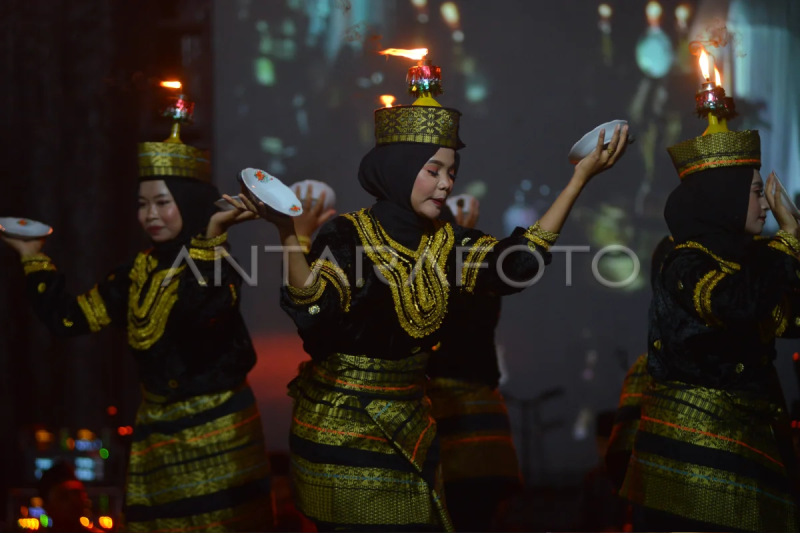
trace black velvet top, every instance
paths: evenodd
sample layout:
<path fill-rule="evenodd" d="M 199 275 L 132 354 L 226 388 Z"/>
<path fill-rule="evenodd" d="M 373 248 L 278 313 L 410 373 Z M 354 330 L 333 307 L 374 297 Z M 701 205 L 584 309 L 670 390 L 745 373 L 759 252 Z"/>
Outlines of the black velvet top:
<path fill-rule="evenodd" d="M 770 390 L 775 371 L 772 364 L 776 354 L 774 344 L 775 337 L 800 337 L 800 265 L 790 249 L 791 244 L 779 235 L 773 239 L 759 241 L 752 245 L 743 263 L 727 261 L 694 242 L 679 245 L 667 257 L 654 285 L 654 295 L 650 310 L 648 371 L 657 381 L 677 381 L 692 385 L 732 391 L 748 391 L 771 397 L 775 391 Z"/>
<path fill-rule="evenodd" d="M 50 330 L 59 335 L 73 336 L 98 331 L 109 325 L 126 327 L 130 346 L 138 365 L 141 382 L 147 391 L 170 400 L 230 389 L 242 383 L 256 362 L 256 357 L 249 334 L 239 311 L 239 295 L 242 279 L 226 259 L 217 259 L 226 247 L 213 248 L 225 244 L 227 234 L 212 240 L 192 239 L 189 254 L 201 277 L 199 282 L 185 259 L 174 271 L 171 264 L 161 264 L 148 252 L 139 253 L 133 262 L 119 267 L 87 293 L 76 298 L 66 291 L 64 275 L 58 272 L 48 256 L 40 255 L 23 260 L 27 278 L 27 288 L 36 313 Z M 215 262 L 220 264 L 220 283 L 215 283 Z"/>
<path fill-rule="evenodd" d="M 312 269 L 317 275 L 312 286 L 302 289 L 287 286 L 282 289 L 281 305 L 295 322 L 307 353 L 315 360 L 322 360 L 335 352 L 381 359 L 399 360 L 426 350 L 436 357 L 434 348 L 442 338 L 441 327 L 448 312 L 464 296 L 493 294 L 500 296 L 520 291 L 539 271 L 539 256 L 544 266 L 550 262 L 545 233 L 535 227 L 525 229 L 519 228 L 508 238 L 499 240 L 475 230 L 440 222 L 424 234 L 417 250 L 411 250 L 391 240 L 368 209 L 336 217 L 324 226 L 315 240 L 308 256 Z M 493 332 L 495 320 L 481 327 Z M 502 270 L 510 284 L 499 274 L 498 263 L 502 263 Z M 531 250 L 539 252 L 538 258 Z"/>
<path fill-rule="evenodd" d="M 441 346 L 432 354 L 427 371 L 429 377 L 454 379 L 488 386 L 493 389 L 497 388 L 500 376 L 495 340 L 495 332 L 501 312 L 501 297 L 489 294 L 480 294 L 460 297 L 456 305 L 452 305 L 442 328 Z"/>

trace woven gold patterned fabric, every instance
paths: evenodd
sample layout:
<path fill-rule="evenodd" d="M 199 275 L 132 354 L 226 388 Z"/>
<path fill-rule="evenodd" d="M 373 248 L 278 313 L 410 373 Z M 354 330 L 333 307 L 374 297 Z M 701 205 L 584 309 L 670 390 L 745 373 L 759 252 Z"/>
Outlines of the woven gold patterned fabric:
<path fill-rule="evenodd" d="M 712 168 L 739 166 L 748 166 L 760 168 L 761 164 L 760 135 L 757 130 L 749 130 L 740 132 L 732 131 L 709 134 L 687 140 L 668 148 L 668 152 L 681 179 L 693 173 Z"/>
<path fill-rule="evenodd" d="M 267 531 L 273 527 L 273 506 L 270 489 L 269 459 L 264 446 L 264 438 L 260 417 L 252 391 L 246 384 L 235 390 L 189 398 L 178 402 L 164 403 L 162 398 L 144 391 L 144 401 L 138 410 L 126 486 L 126 513 L 127 529 L 132 532 Z"/>
<path fill-rule="evenodd" d="M 426 390 L 432 404 L 432 414 L 437 423 L 442 449 L 442 469 L 445 483 L 469 479 L 490 478 L 495 481 L 506 477 L 510 483 L 518 484 L 522 482 L 506 404 L 501 393 L 487 386 L 448 378 L 436 378 L 429 381 Z"/>
<path fill-rule="evenodd" d="M 181 143 L 157 142 L 146 142 L 138 144 L 139 170 L 139 178 L 145 178 L 163 176 L 172 176 L 193 178 L 210 183 L 211 175 L 209 152 Z"/>
<path fill-rule="evenodd" d="M 690 520 L 704 522 L 718 527 L 749 531 L 797 531 L 794 468 L 796 463 L 788 433 L 788 420 L 782 406 L 741 393 L 732 393 L 714 389 L 698 388 L 675 382 L 660 384 L 654 382 L 643 392 L 639 427 L 621 495 L 639 506 Z"/>
<path fill-rule="evenodd" d="M 300 374 L 290 385 L 290 394 L 294 399 L 290 441 L 292 472 L 297 508 L 321 527 L 346 529 L 416 531 L 453 531 L 443 500 L 436 425 L 430 414 L 430 402 L 424 395 L 425 369 L 428 355 L 423 353 L 398 361 L 383 360 L 336 353 L 323 362 L 310 362 L 302 364 Z"/>
<path fill-rule="evenodd" d="M 448 148 L 457 149 L 461 147 L 461 142 L 458 135 L 459 129 L 460 111 L 443 107 L 411 105 L 413 106 L 397 106 L 375 110 L 375 133 L 377 145 L 382 145 L 402 142 L 432 144 Z"/>

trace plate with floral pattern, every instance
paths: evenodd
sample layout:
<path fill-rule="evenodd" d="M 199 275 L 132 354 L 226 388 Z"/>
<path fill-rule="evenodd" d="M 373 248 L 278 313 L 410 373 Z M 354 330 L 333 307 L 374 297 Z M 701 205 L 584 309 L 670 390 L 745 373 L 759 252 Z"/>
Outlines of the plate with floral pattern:
<path fill-rule="evenodd" d="M 252 199 L 257 199 L 278 212 L 294 217 L 301 215 L 303 211 L 300 201 L 293 191 L 277 178 L 260 169 L 246 168 L 239 173 L 239 179 L 245 186 Z"/>
<path fill-rule="evenodd" d="M 7 237 L 12 238 L 28 240 L 43 238 L 48 236 L 53 233 L 53 228 L 41 222 L 26 218 L 6 217 L 0 217 L 0 234 Z"/>

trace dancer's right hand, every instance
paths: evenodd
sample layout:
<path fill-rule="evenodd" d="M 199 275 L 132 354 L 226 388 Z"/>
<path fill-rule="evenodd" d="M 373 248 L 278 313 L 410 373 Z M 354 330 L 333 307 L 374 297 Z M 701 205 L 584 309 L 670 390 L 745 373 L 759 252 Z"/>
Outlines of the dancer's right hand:
<path fill-rule="evenodd" d="M 798 237 L 799 223 L 782 201 L 781 196 L 782 189 L 773 171 L 768 176 L 765 187 L 765 196 L 770 208 L 778 223 L 780 229 Z"/>
<path fill-rule="evenodd" d="M 45 240 L 43 239 L 26 240 L 2 236 L 0 238 L 23 257 L 36 255 L 41 252 Z"/>

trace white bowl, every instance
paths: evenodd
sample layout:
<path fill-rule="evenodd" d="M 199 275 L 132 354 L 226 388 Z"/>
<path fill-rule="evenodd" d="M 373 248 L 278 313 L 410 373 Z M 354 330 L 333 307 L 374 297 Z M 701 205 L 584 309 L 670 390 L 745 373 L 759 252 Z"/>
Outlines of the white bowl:
<path fill-rule="evenodd" d="M 285 185 L 280 180 L 260 169 L 246 168 L 239 173 L 238 178 L 245 186 L 251 196 L 267 205 L 274 210 L 286 215 L 294 217 L 301 215 L 303 211 L 301 204 L 296 195 Z"/>
<path fill-rule="evenodd" d="M 614 133 L 614 129 L 618 124 L 621 128 L 628 124 L 626 120 L 614 120 L 598 126 L 590 132 L 586 134 L 576 143 L 573 146 L 569 153 L 569 162 L 576 164 L 593 152 L 596 147 L 601 128 L 605 130 L 604 146 L 610 143 Z"/>
<path fill-rule="evenodd" d="M 305 200 L 309 185 L 311 186 L 311 195 L 312 199 L 311 203 L 312 207 L 318 200 L 323 192 L 325 192 L 325 201 L 324 210 L 334 209 L 336 201 L 336 195 L 333 189 L 326 183 L 314 180 L 305 180 L 292 184 L 290 188 L 302 202 Z"/>
<path fill-rule="evenodd" d="M 467 194 L 462 194 L 450 197 L 449 197 L 446 203 L 449 208 L 452 212 L 455 217 L 458 212 L 458 206 L 459 202 L 462 202 L 462 213 L 465 215 L 469 213 L 472 200 L 475 200 L 474 196 Z"/>
<path fill-rule="evenodd" d="M 37 239 L 49 236 L 53 232 L 53 228 L 43 223 L 31 219 L 10 217 L 0 217 L 0 234 L 6 237 L 27 240 Z"/>

